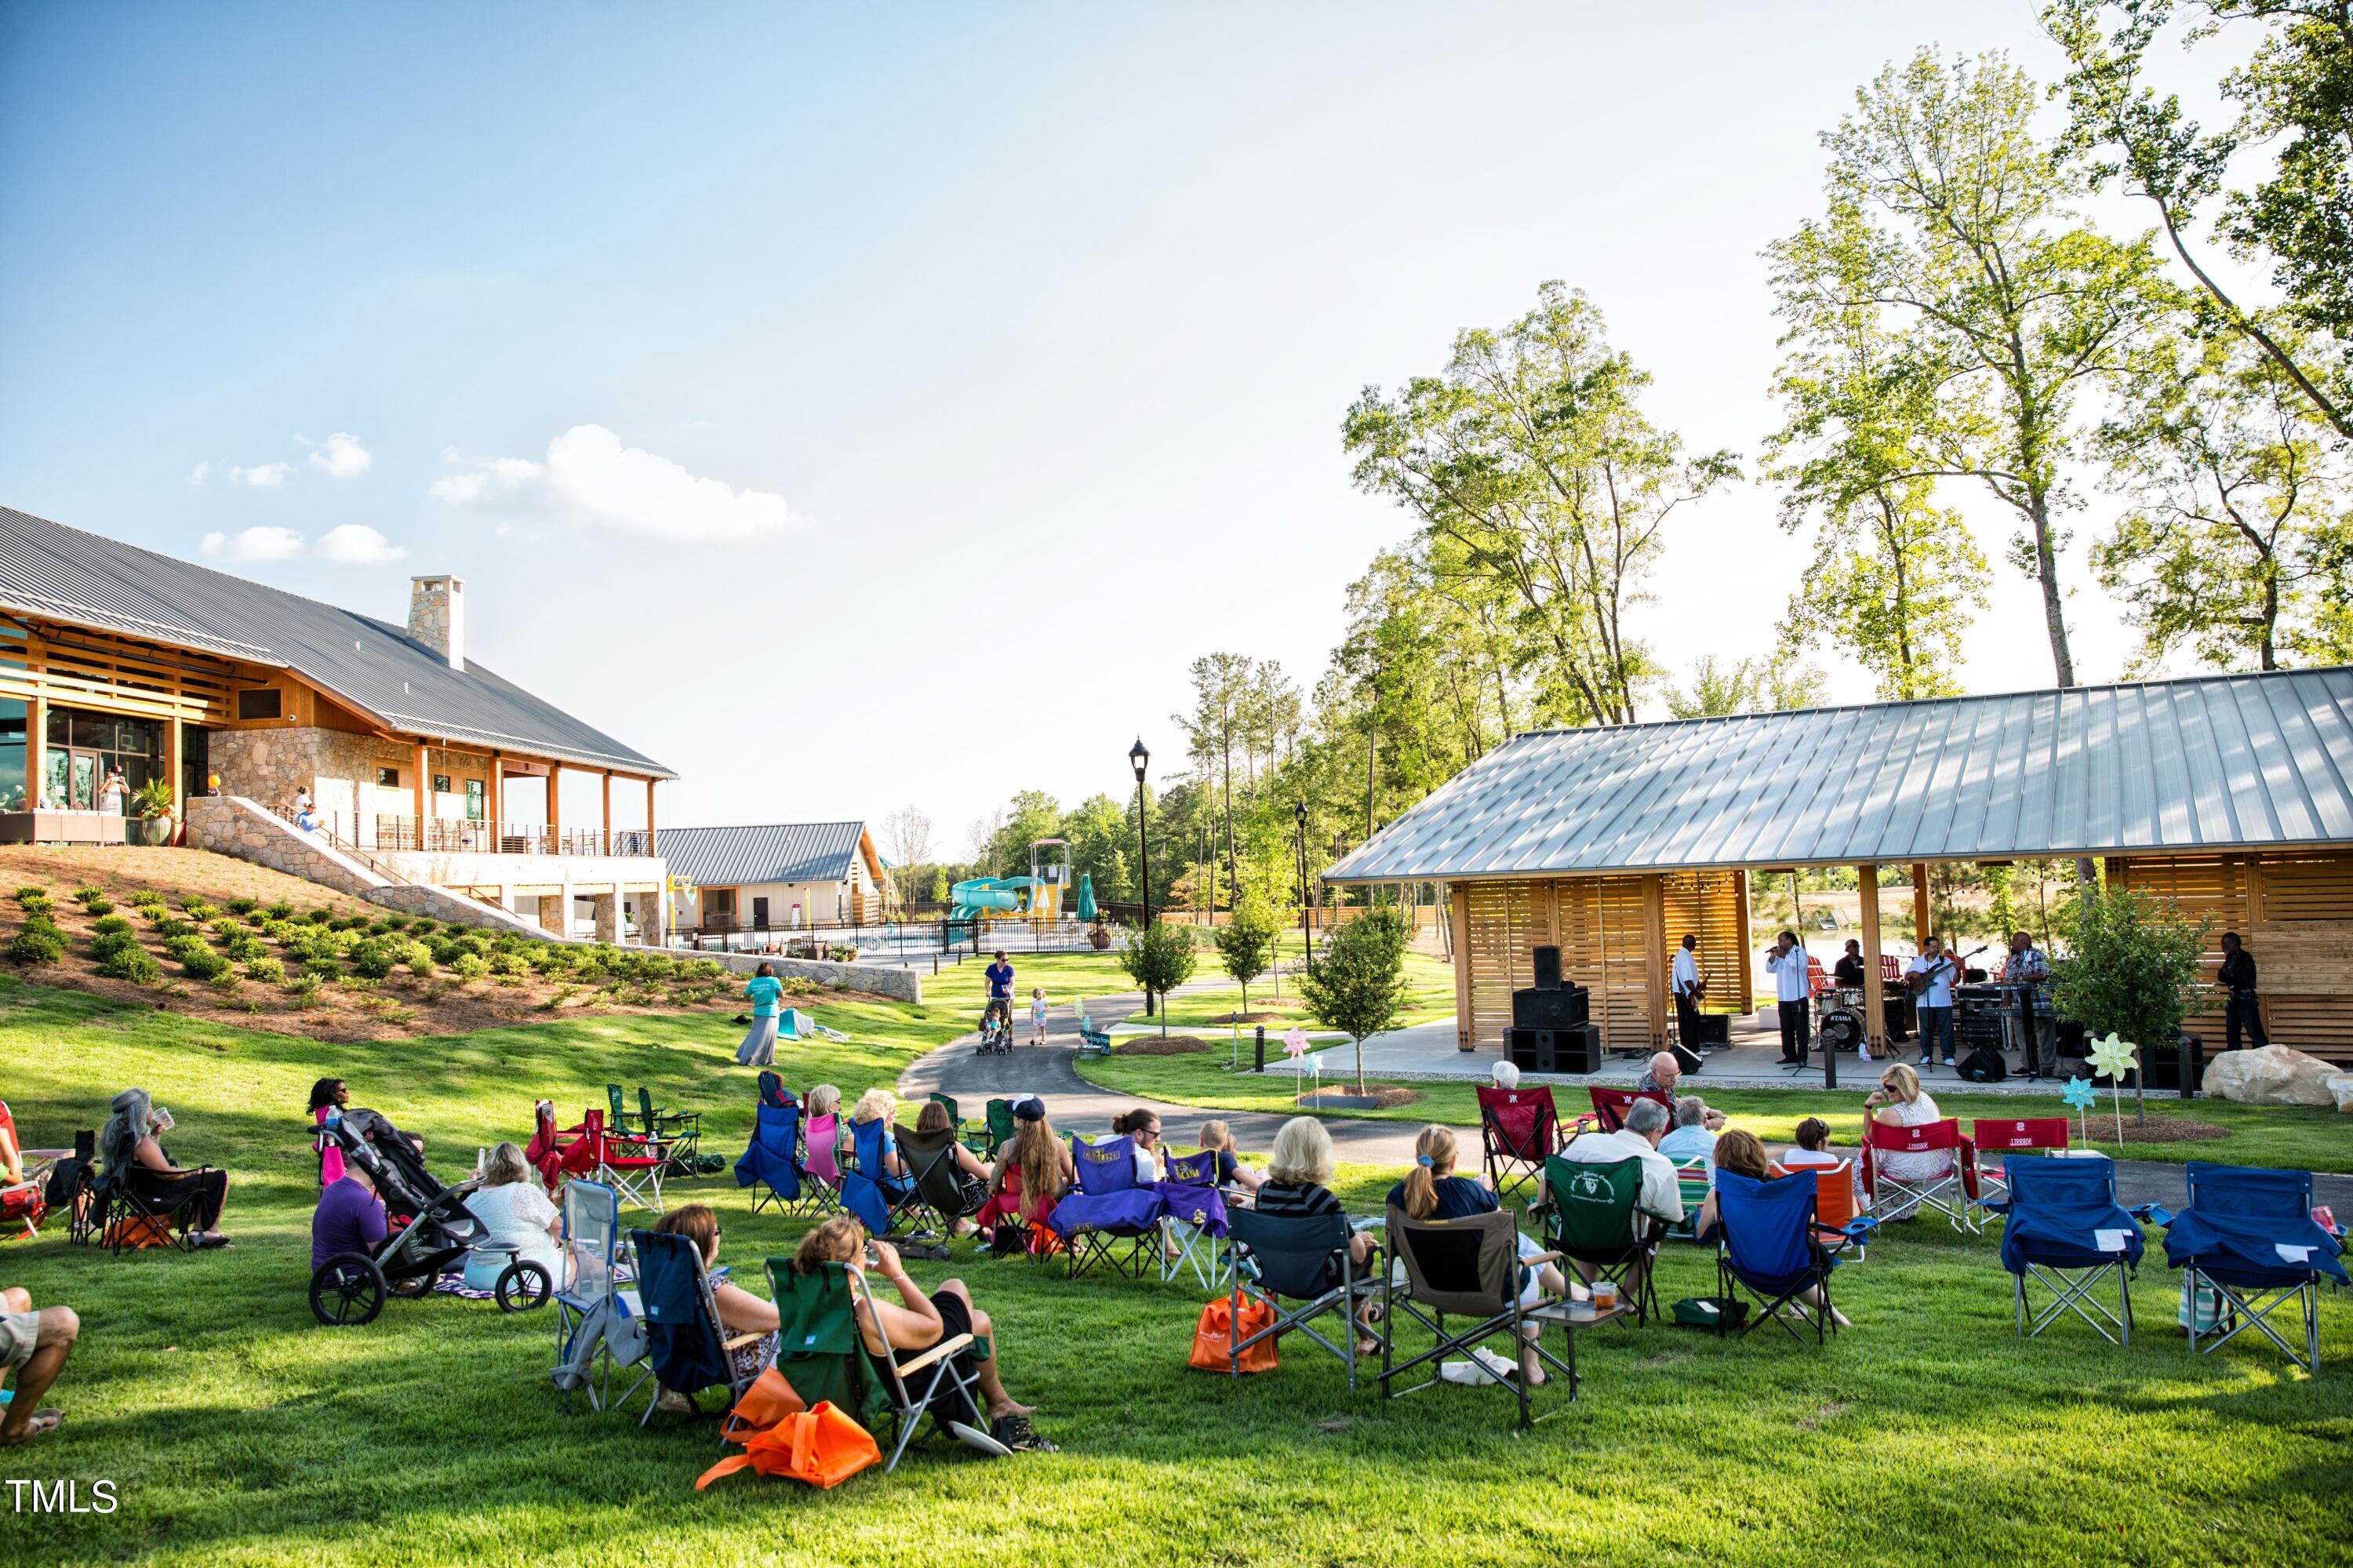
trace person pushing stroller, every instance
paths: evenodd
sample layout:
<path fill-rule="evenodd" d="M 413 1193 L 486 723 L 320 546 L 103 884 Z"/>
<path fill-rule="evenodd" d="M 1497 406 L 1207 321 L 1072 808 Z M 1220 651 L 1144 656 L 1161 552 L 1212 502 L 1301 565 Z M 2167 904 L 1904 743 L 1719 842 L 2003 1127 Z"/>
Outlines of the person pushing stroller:
<path fill-rule="evenodd" d="M 987 998 L 982 1022 L 983 1035 L 988 1035 L 992 1028 L 1001 1030 L 1008 1043 L 1012 1027 L 1011 1008 L 1015 980 L 1015 971 L 1008 962 L 1005 951 L 1000 949 L 994 952 L 992 964 L 983 972 L 987 989 Z"/>

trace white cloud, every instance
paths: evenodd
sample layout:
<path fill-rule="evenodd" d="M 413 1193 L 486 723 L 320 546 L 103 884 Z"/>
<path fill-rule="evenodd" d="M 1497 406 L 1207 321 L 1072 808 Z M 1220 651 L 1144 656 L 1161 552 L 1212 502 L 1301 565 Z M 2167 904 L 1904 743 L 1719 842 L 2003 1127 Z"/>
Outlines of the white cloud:
<path fill-rule="evenodd" d="M 200 542 L 200 551 L 205 556 L 235 562 L 264 562 L 291 559 L 303 554 L 305 536 L 295 530 L 274 526 L 253 526 L 232 535 L 216 532 L 207 533 Z"/>
<path fill-rule="evenodd" d="M 720 480 L 694 475 L 675 461 L 622 444 L 618 437 L 601 426 L 583 424 L 550 441 L 545 471 L 552 492 L 575 512 L 594 521 L 627 531 L 687 541 L 735 541 L 777 531 L 794 521 L 784 497 L 773 493 L 734 489 Z"/>
<path fill-rule="evenodd" d="M 400 560 L 407 554 L 404 547 L 396 546 L 375 527 L 357 524 L 345 524 L 330 530 L 318 540 L 314 553 L 321 558 L 340 564 L 364 566 L 383 566 Z"/>
<path fill-rule="evenodd" d="M 364 473 L 372 466 L 373 457 L 355 436 L 346 432 L 336 432 L 314 447 L 309 457 L 310 463 L 335 479 L 352 479 Z"/>
<path fill-rule="evenodd" d="M 470 470 L 435 481 L 427 489 L 430 498 L 454 504 L 470 504 L 492 490 L 512 491 L 542 478 L 545 471 L 544 466 L 529 459 L 494 458 L 477 461 Z M 444 460 L 454 463 L 461 461 L 455 449 L 447 449 Z"/>
<path fill-rule="evenodd" d="M 282 461 L 251 467 L 233 466 L 227 472 L 231 482 L 259 488 L 275 488 L 280 486 L 293 472 L 292 465 Z"/>
<path fill-rule="evenodd" d="M 188 482 L 192 484 L 202 484 L 206 481 L 212 465 L 207 461 L 198 461 L 193 468 L 188 477 Z"/>

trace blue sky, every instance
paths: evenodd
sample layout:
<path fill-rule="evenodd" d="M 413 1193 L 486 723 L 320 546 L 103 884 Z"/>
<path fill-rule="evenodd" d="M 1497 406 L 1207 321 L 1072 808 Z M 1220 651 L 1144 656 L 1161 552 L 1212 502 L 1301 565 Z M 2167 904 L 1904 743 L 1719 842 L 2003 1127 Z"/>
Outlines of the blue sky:
<path fill-rule="evenodd" d="M 1218 647 L 1278 658 L 1311 685 L 1338 632 L 1344 587 L 1408 521 L 1351 488 L 1336 428 L 1358 387 L 1437 367 L 1458 327 L 1508 319 L 1554 276 L 1589 290 L 1656 383 L 1652 412 L 1699 447 L 1754 451 L 1772 423 L 1773 326 L 1758 249 L 1817 206 L 1820 131 L 1880 65 L 1927 39 L 2053 67 L 2029 5 L 1566 6 L 155 7 L 20 5 L 0 10 L 0 502 L 397 620 L 411 571 L 466 577 L 472 654 L 679 768 L 664 820 L 696 823 L 930 811 L 952 851 L 972 816 L 1018 788 L 1117 792 L 1138 729 L 1173 761 L 1187 661 Z M 1694 514 L 1674 541 L 1646 630 L 1672 663 L 1761 652 L 1809 548 L 1778 534 L 1769 491 L 1746 487 Z M 2002 571 L 1970 651 L 1979 690 L 2047 682 L 2032 589 Z M 2111 677 L 2126 653 L 2112 609 L 2086 581 L 2073 609 L 2083 670 Z"/>

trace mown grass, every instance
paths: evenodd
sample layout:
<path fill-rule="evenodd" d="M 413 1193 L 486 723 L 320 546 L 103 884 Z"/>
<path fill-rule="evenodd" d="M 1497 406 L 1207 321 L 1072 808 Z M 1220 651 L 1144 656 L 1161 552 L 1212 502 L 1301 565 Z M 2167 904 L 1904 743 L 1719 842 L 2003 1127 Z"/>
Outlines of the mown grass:
<path fill-rule="evenodd" d="M 1065 1452 L 990 1465 L 943 1450 L 824 1494 L 744 1477 L 690 1489 L 716 1452 L 714 1429 L 560 1411 L 547 1380 L 553 1323 L 448 1298 L 391 1303 L 375 1325 L 341 1332 L 311 1327 L 303 1299 L 312 1168 L 301 1107 L 311 1079 L 330 1072 L 429 1141 L 436 1169 L 453 1173 L 480 1143 L 523 1131 L 535 1093 L 585 1106 L 614 1077 L 706 1112 L 712 1148 L 733 1154 L 750 1122 L 751 1075 L 728 1059 L 739 1031 L 714 1018 L 571 1021 L 440 1040 L 332 1045 L 186 1022 L 65 991 L 0 987 L 0 1046 L 19 1124 L 42 1143 L 94 1123 L 115 1087 L 138 1082 L 179 1114 L 174 1152 L 234 1170 L 228 1252 L 111 1260 L 52 1237 L 0 1247 L 0 1280 L 81 1309 L 86 1336 L 54 1398 L 70 1413 L 61 1434 L 0 1460 L 5 1477 L 115 1481 L 122 1504 L 111 1516 L 0 1513 L 8 1561 L 70 1564 L 893 1563 L 1504 1564 L 1612 1562 L 1673 1564 L 1976 1562 L 2067 1564 L 2342 1562 L 2353 1394 L 2345 1297 L 2325 1301 L 2323 1376 L 2314 1381 L 2249 1348 L 2193 1359 L 2171 1330 L 2172 1277 L 2144 1267 L 2140 1341 L 2117 1352 L 2080 1329 L 2020 1343 L 1991 1240 L 1913 1224 L 1839 1280 L 1854 1329 L 1821 1352 L 1778 1337 L 1730 1344 L 1675 1328 L 1608 1329 L 1580 1347 L 1586 1399 L 1526 1437 L 1514 1435 L 1498 1391 L 1443 1388 L 1387 1404 L 1303 1340 L 1286 1345 L 1280 1372 L 1240 1383 L 1185 1368 L 1200 1286 L 1081 1279 L 1017 1259 L 914 1265 L 925 1282 L 959 1273 L 997 1319 L 1008 1382 Z M 852 1041 L 805 1048 L 787 1075 L 862 1088 L 965 1023 L 881 1004 L 815 1010 Z M 744 1275 L 796 1240 L 803 1223 L 755 1215 L 723 1177 L 675 1189 L 722 1208 L 728 1259 Z M 1670 1298 L 1713 1287 L 1705 1257 L 1683 1250 L 1662 1266 Z M 1352 1167 L 1340 1179 L 1351 1207 L 1372 1211 L 1395 1172 Z"/>
<path fill-rule="evenodd" d="M 1016 973 L 1016 1012 L 1025 1018 L 1032 986 L 1044 986 L 1050 1003 L 1059 1009 L 1077 1001 L 1134 993 L 1134 985 L 1119 968 L 1114 953 L 1033 954 L 1008 951 Z M 1243 991 L 1222 975 L 1204 930 L 1193 933 L 1202 948 L 1191 983 L 1164 1004 L 1168 1027 L 1196 1031 L 1227 1026 L 1211 1022 L 1242 1010 Z M 1452 971 L 1447 964 L 1416 952 L 1405 959 L 1409 992 L 1399 1026 L 1452 1016 L 1455 1008 Z M 925 1004 L 963 1011 L 976 1021 L 987 993 L 983 975 L 989 962 L 985 938 L 983 955 L 923 976 Z M 1249 1012 L 1273 1014 L 1270 1029 L 1286 1029 L 1293 1021 L 1314 1028 L 1287 971 L 1279 1001 L 1271 977 L 1261 977 L 1249 991 Z M 1162 1017 L 1157 1011 L 1150 1020 L 1135 1013 L 1131 1024 L 1158 1023 Z"/>
<path fill-rule="evenodd" d="M 2222 1127 L 2229 1136 L 2172 1142 L 2116 1142 L 2116 1118 L 2105 1094 L 2089 1118 L 2089 1145 L 2126 1159 L 2177 1162 L 2198 1160 L 2340 1172 L 2353 1171 L 2353 1145 L 2344 1117 L 2327 1108 L 2254 1107 L 2206 1098 L 2184 1102 L 2168 1094 L 2147 1099 L 2150 1119 L 2180 1118 Z M 1113 1055 L 1076 1065 L 1088 1080 L 1125 1094 L 1177 1104 L 1233 1110 L 1295 1115 L 1295 1081 L 1290 1075 L 1230 1072 L 1226 1052 L 1171 1056 L 1122 1055 L 1115 1047 Z M 1830 1123 L 1835 1141 L 1852 1146 L 1859 1139 L 1863 1114 L 1861 1090 L 1744 1089 L 1711 1086 L 1703 1076 L 1686 1080 L 1683 1091 L 1697 1094 L 1772 1144 L 1790 1139 L 1798 1121 L 1813 1115 Z M 1330 1116 L 1477 1128 L 1479 1118 L 1472 1082 L 1392 1080 L 1423 1094 L 1421 1101 L 1381 1110 L 1331 1112 Z M 1952 1093 L 1933 1081 L 1928 1087 L 1941 1112 L 1962 1119 L 2069 1116 L 2081 1143 L 2084 1122 L 2056 1097 Z M 1344 1042 L 1326 1050 L 1326 1087 L 1340 1084 L 1351 1057 Z M 1566 1117 L 1588 1108 L 1587 1097 L 1575 1086 L 1555 1086 L 1555 1099 Z M 2128 1129 L 2135 1117 L 2132 1098 L 2126 1096 L 2122 1112 Z"/>

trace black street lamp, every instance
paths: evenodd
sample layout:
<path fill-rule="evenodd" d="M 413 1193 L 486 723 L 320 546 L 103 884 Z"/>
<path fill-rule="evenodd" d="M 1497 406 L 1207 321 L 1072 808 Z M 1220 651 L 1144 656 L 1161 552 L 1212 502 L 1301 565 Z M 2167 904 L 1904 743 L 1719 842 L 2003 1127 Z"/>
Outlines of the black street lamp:
<path fill-rule="evenodd" d="M 1151 923 L 1148 849 L 1145 782 L 1150 754 L 1139 736 L 1128 755 L 1134 772 L 1137 790 L 1139 838 L 1139 856 L 1144 925 L 1148 927 Z M 1153 992 L 1147 988 L 1145 994 L 1145 1016 L 1153 1014 L 1155 1001 Z"/>
<path fill-rule="evenodd" d="M 1305 861 L 1305 835 L 1308 815 L 1307 808 L 1303 800 L 1295 803 L 1294 813 L 1297 833 L 1301 919 L 1303 941 L 1303 962 L 1311 961 L 1311 943 L 1309 921 L 1309 888 Z"/>

